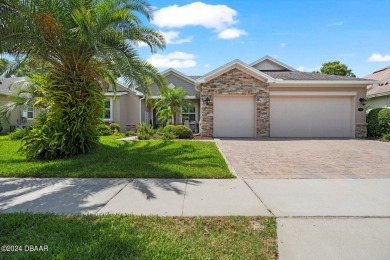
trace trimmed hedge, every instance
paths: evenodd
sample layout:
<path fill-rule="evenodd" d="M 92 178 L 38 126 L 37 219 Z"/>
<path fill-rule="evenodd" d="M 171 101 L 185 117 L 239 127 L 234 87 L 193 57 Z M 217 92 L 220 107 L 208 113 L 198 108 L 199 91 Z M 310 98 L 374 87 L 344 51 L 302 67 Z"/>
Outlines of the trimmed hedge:
<path fill-rule="evenodd" d="M 180 139 L 191 139 L 193 136 L 191 129 L 186 126 L 182 125 L 168 125 L 164 127 L 164 131 L 166 132 L 170 132 L 177 136 Z"/>
<path fill-rule="evenodd" d="M 368 132 L 368 136 L 373 137 L 380 137 L 386 134 L 390 133 L 390 108 L 375 108 L 377 109 L 373 109 L 368 113 L 367 117 L 367 121 L 368 125 L 367 128 Z"/>

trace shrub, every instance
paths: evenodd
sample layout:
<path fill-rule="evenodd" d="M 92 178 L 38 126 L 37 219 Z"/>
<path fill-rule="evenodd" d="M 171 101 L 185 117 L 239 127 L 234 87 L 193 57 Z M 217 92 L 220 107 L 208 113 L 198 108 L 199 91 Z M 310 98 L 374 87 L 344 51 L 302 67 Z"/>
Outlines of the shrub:
<path fill-rule="evenodd" d="M 111 131 L 109 126 L 104 124 L 101 124 L 97 126 L 98 135 L 100 136 L 104 136 L 111 135 Z"/>
<path fill-rule="evenodd" d="M 19 140 L 26 136 L 28 134 L 29 128 L 16 128 L 18 129 L 14 129 L 16 130 L 12 132 L 8 135 L 11 140 Z"/>
<path fill-rule="evenodd" d="M 111 132 L 114 132 L 116 129 L 119 133 L 120 129 L 120 124 L 116 123 L 111 123 L 109 127 L 110 127 Z"/>
<path fill-rule="evenodd" d="M 186 126 L 182 125 L 168 125 L 164 127 L 164 132 L 170 132 L 177 136 L 178 138 L 183 139 L 191 139 L 193 136 L 191 129 Z"/>
<path fill-rule="evenodd" d="M 390 141 L 390 133 L 386 133 L 388 134 L 384 134 L 382 138 L 383 140 Z"/>
<path fill-rule="evenodd" d="M 135 131 L 131 130 L 125 132 L 125 136 L 136 136 L 137 135 Z"/>
<path fill-rule="evenodd" d="M 139 140 L 148 140 L 153 136 L 154 132 L 153 126 L 148 124 L 144 122 L 142 122 L 142 124 L 137 125 L 137 136 Z"/>
<path fill-rule="evenodd" d="M 373 137 L 381 137 L 382 135 L 390 133 L 390 108 L 377 108 L 370 111 L 367 116 L 367 121 L 368 125 L 367 128 L 368 132 L 368 136 Z"/>
<path fill-rule="evenodd" d="M 64 74 L 64 76 L 50 72 L 44 76 L 45 82 L 41 84 L 45 94 L 44 100 L 50 108 L 45 117 L 39 117 L 34 126 L 22 140 L 22 146 L 21 151 L 25 152 L 27 159 L 52 159 L 70 157 L 75 155 L 87 153 L 97 146 L 99 141 L 97 127 L 101 122 L 101 117 L 104 110 L 103 105 L 104 97 L 101 85 L 93 76 L 87 77 L 82 74 Z"/>
<path fill-rule="evenodd" d="M 165 129 L 160 127 L 156 132 L 154 136 L 155 139 L 168 140 L 172 140 L 177 138 L 177 135 L 175 134 L 171 131 L 165 131 L 163 130 Z"/>

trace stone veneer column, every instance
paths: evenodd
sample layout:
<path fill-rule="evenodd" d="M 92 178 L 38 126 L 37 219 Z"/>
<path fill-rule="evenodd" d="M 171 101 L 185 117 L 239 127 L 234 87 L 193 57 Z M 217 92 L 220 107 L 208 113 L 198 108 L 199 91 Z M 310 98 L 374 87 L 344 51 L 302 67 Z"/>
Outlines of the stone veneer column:
<path fill-rule="evenodd" d="M 229 95 L 254 95 L 256 98 L 256 116 L 257 120 L 256 135 L 258 137 L 269 137 L 270 113 L 270 107 L 269 88 L 268 84 L 238 69 L 235 68 L 203 84 L 201 88 L 201 119 L 200 130 L 202 135 L 205 136 L 212 137 L 214 131 L 213 127 L 214 119 L 213 109 L 214 99 L 214 95 L 220 95 L 224 94 Z M 209 96 L 210 102 L 208 105 L 204 104 L 203 99 Z"/>
<path fill-rule="evenodd" d="M 355 127 L 355 138 L 362 139 L 367 138 L 367 124 L 356 124 Z"/>

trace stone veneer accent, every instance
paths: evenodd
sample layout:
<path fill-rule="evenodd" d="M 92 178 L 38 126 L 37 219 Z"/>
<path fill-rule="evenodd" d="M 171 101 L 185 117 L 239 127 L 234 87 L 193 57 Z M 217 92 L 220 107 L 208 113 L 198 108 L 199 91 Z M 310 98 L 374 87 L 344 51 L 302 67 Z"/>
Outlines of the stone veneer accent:
<path fill-rule="evenodd" d="M 270 121 L 270 107 L 269 88 L 268 84 L 236 68 L 235 68 L 203 84 L 201 88 L 201 120 L 200 129 L 203 136 L 213 137 L 213 126 L 214 120 L 213 107 L 214 95 L 254 95 L 256 98 L 257 116 L 256 129 L 257 129 L 256 133 L 257 137 L 269 137 Z M 202 102 L 205 97 L 209 97 L 210 103 L 207 105 Z"/>
<path fill-rule="evenodd" d="M 355 138 L 361 138 L 359 139 L 367 138 L 367 124 L 356 124 L 355 129 Z"/>

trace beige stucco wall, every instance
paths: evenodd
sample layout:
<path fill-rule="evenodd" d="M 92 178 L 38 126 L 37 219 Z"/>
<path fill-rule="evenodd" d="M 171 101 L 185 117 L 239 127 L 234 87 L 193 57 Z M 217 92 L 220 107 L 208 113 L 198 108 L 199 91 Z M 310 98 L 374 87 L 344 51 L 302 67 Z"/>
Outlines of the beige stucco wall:
<path fill-rule="evenodd" d="M 382 96 L 380 97 L 370 98 L 367 103 L 369 109 L 379 108 L 390 107 L 390 96 Z"/>
<path fill-rule="evenodd" d="M 10 130 L 10 126 L 28 126 L 33 125 L 35 120 L 31 119 L 21 118 L 21 114 L 22 108 L 18 108 L 20 109 L 13 110 L 10 114 L 9 119 L 4 122 L 3 123 L 3 131 L 1 132 L 9 132 Z M 8 103 L 12 101 L 6 96 L 2 95 L 1 95 L 0 96 L 0 106 Z M 39 109 L 35 107 L 34 111 L 34 115 L 35 119 L 37 117 L 39 113 Z"/>
<path fill-rule="evenodd" d="M 120 125 L 120 130 L 123 131 L 130 129 L 130 126 L 136 126 L 139 122 L 140 118 L 140 98 L 134 94 L 130 92 L 130 93 L 121 96 L 111 97 L 113 100 L 113 108 L 112 110 L 113 114 L 112 118 L 112 122 L 119 123 Z"/>

